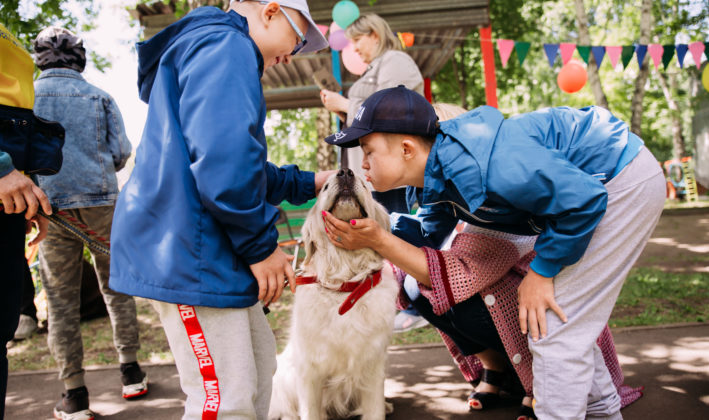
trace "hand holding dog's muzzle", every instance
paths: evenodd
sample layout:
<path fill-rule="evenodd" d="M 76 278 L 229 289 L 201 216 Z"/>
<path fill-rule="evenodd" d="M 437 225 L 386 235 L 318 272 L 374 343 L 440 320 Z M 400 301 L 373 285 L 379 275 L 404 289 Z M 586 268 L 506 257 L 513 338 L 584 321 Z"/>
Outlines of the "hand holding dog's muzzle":
<path fill-rule="evenodd" d="M 380 225 L 370 218 L 358 219 L 353 219 L 348 222 L 338 219 L 328 212 L 323 212 L 323 218 L 328 238 L 335 246 L 349 250 L 354 250 L 364 248 L 371 248 L 376 250 L 376 247 L 379 242 L 380 235 L 383 231 Z"/>

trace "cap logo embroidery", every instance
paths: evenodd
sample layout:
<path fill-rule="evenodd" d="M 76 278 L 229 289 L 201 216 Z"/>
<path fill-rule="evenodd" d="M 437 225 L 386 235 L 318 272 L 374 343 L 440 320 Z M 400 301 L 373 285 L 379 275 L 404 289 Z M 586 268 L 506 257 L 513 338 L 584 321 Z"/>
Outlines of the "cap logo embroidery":
<path fill-rule="evenodd" d="M 339 141 L 341 139 L 347 136 L 346 135 L 344 132 L 338 132 L 336 133 L 335 134 L 335 139 Z"/>
<path fill-rule="evenodd" d="M 364 105 L 363 107 L 362 105 L 357 112 L 357 113 L 353 119 L 359 121 L 360 120 L 365 109 Z"/>

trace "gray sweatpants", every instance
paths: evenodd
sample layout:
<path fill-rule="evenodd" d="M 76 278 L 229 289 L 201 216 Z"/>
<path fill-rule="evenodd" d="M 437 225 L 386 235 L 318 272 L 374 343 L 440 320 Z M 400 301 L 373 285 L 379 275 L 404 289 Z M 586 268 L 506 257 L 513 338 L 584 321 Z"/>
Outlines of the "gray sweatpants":
<path fill-rule="evenodd" d="M 566 420 L 590 418 L 620 419 L 620 399 L 612 382 L 596 340 L 607 323 L 628 272 L 635 262 L 657 224 L 665 199 L 665 181 L 660 165 L 648 150 L 643 148 L 637 157 L 606 185 L 608 196 L 607 210 L 596 230 L 582 259 L 575 264 L 564 268 L 554 279 L 555 299 L 568 318 L 568 323 L 563 323 L 550 309 L 547 313 L 548 336 L 535 342 L 529 339 L 529 347 L 533 356 L 534 394 L 536 401 L 535 412 L 539 419 L 561 419 Z"/>
<path fill-rule="evenodd" d="M 186 396 L 184 420 L 203 419 L 266 419 L 271 397 L 272 377 L 276 369 L 276 352 L 275 339 L 264 314 L 260 303 L 248 308 L 217 308 L 172 304 L 153 300 L 153 305 L 158 312 L 177 366 L 181 387 Z"/>
<path fill-rule="evenodd" d="M 83 251 L 84 245 L 79 239 L 50 222 L 47 236 L 40 244 L 39 256 L 41 281 L 46 292 L 48 305 L 48 346 L 59 367 L 59 378 L 63 380 L 66 389 L 84 386 L 83 349 L 80 327 L 80 299 Z M 91 251 L 100 289 L 109 314 L 113 331 L 113 339 L 121 363 L 136 362 L 139 346 L 138 327 L 134 297 L 112 291 L 109 287 L 110 258 L 103 254 Z M 64 210 L 70 215 L 104 238 L 110 238 L 114 206 L 103 206 L 98 207 Z"/>

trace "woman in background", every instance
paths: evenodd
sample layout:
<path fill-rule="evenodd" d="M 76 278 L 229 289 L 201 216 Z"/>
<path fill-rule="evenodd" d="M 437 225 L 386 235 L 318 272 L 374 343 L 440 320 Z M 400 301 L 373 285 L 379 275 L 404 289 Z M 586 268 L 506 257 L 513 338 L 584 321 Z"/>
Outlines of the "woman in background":
<path fill-rule="evenodd" d="M 402 50 L 401 43 L 385 20 L 376 14 L 363 14 L 346 29 L 345 35 L 354 45 L 355 50 L 368 66 L 367 71 L 350 87 L 347 98 L 336 92 L 325 90 L 320 92 L 322 102 L 326 109 L 337 114 L 349 126 L 353 121 L 361 104 L 374 92 L 387 88 L 403 85 L 423 95 L 423 78 L 414 60 Z M 406 201 L 405 188 L 399 188 L 384 192 L 372 191 L 373 197 L 385 207 L 389 213 L 410 213 Z M 402 332 L 425 326 L 429 323 L 412 307 L 399 312 L 395 319 L 394 332 Z M 342 150 L 342 167 L 347 167 L 364 178 L 361 166 L 363 154 L 360 146 Z"/>

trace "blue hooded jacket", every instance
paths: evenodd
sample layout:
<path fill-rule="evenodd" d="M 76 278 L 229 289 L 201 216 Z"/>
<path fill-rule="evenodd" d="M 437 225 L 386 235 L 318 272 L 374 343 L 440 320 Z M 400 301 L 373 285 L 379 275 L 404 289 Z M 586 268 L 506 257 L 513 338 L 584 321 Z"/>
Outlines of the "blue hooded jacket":
<path fill-rule="evenodd" d="M 263 58 L 249 34 L 246 19 L 234 12 L 225 13 L 211 6 L 197 9 L 145 42 L 138 44 L 140 96 L 149 104 L 146 123 L 131 177 L 119 195 L 112 230 L 110 287 L 119 292 L 174 303 L 215 307 L 248 307 L 257 303 L 258 287 L 249 265 L 266 259 L 276 249 L 278 233 L 275 227 L 278 211 L 275 206 L 284 199 L 298 205 L 314 197 L 314 173 L 300 171 L 294 166 L 277 167 L 268 162 L 264 129 L 266 110 L 260 79 L 263 72 Z"/>
<path fill-rule="evenodd" d="M 423 188 L 408 187 L 407 194 L 410 207 L 417 201 L 421 207 L 416 217 L 399 216 L 393 219 L 392 230 L 396 235 L 416 245 L 437 248 L 460 220 L 486 228 L 522 235 L 539 235 L 535 245 L 536 257 L 530 267 L 540 274 L 552 278 L 565 266 L 573 264 L 581 258 L 597 225 L 605 213 L 607 194 L 604 184 L 611 179 L 636 156 L 643 144 L 642 140 L 630 132 L 627 125 L 602 108 L 594 107 L 575 109 L 564 107 L 550 108 L 505 119 L 496 108 L 482 106 L 454 119 L 440 123 L 440 130 L 427 160 Z"/>

